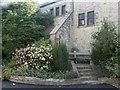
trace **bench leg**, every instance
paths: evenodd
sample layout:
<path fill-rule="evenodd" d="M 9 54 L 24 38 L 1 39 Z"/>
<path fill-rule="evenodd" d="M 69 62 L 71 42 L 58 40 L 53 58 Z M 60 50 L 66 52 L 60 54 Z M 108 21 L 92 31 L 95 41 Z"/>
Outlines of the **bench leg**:
<path fill-rule="evenodd" d="M 75 65 L 77 62 L 77 60 L 75 58 L 74 61 Z"/>

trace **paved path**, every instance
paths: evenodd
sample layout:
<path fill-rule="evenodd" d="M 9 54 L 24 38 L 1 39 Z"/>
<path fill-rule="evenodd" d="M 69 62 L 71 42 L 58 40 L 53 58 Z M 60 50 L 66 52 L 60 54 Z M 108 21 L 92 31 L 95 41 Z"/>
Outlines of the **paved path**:
<path fill-rule="evenodd" d="M 2 88 L 3 88 L 3 90 L 6 88 L 16 88 L 17 89 L 17 88 L 21 88 L 22 89 L 22 88 L 26 88 L 27 89 L 27 88 L 33 88 L 32 90 L 34 90 L 34 88 L 107 88 L 105 89 L 106 90 L 108 89 L 109 90 L 109 89 L 112 89 L 112 90 L 120 90 L 113 86 L 108 84 L 97 84 L 98 85 L 76 84 L 76 85 L 62 85 L 62 86 L 56 86 L 56 85 L 30 85 L 30 84 L 20 84 L 20 83 L 15 83 L 15 85 L 13 85 L 13 82 L 10 82 L 10 81 L 4 81 L 2 82 Z M 97 90 L 97 89 L 94 89 Z M 108 88 L 109 88 L 109 89 Z"/>

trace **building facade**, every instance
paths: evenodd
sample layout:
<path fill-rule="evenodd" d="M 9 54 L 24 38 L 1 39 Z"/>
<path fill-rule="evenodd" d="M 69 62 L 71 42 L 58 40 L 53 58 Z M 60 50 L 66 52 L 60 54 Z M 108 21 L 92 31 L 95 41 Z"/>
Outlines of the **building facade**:
<path fill-rule="evenodd" d="M 65 42 L 67 46 L 69 51 L 71 51 L 72 48 L 77 48 L 79 53 L 86 53 L 90 54 L 91 52 L 91 43 L 93 42 L 92 35 L 94 33 L 97 31 L 98 31 L 98 27 L 100 27 L 103 20 L 103 19 L 107 19 L 107 20 L 112 22 L 117 27 L 116 32 L 117 32 L 117 34 L 120 29 L 120 7 L 119 2 L 77 2 L 74 0 L 74 3 L 72 0 L 68 2 L 69 1 L 63 0 L 61 0 L 47 5 L 43 5 L 40 10 L 43 12 L 50 12 L 50 14 L 54 16 L 54 20 L 55 22 L 54 26 L 55 26 L 53 30 L 51 30 L 50 34 L 52 43 L 54 43 L 56 41 L 61 41 Z"/>

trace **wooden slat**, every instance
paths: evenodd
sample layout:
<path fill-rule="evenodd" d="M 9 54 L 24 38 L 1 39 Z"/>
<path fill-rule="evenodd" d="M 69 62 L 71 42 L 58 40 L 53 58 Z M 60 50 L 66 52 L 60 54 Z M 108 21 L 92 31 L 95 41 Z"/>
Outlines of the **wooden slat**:
<path fill-rule="evenodd" d="M 69 55 L 69 59 L 79 59 L 86 60 L 90 60 L 91 59 L 90 54 L 88 54 L 84 53 L 86 54 L 77 52 L 76 53 L 70 52 Z"/>

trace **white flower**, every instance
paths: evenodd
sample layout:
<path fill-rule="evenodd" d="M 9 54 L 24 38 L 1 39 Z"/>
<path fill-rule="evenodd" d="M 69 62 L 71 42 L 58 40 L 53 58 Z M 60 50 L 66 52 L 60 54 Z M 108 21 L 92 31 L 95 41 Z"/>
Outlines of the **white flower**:
<path fill-rule="evenodd" d="M 49 59 L 52 59 L 52 57 L 49 57 Z"/>
<path fill-rule="evenodd" d="M 46 64 L 50 63 L 48 62 L 47 60 Z"/>
<path fill-rule="evenodd" d="M 29 63 L 25 62 L 25 66 L 26 65 Z"/>
<path fill-rule="evenodd" d="M 44 57 L 40 59 L 44 61 L 46 59 Z"/>
<path fill-rule="evenodd" d="M 42 70 L 43 70 L 43 67 L 39 68 Z"/>

